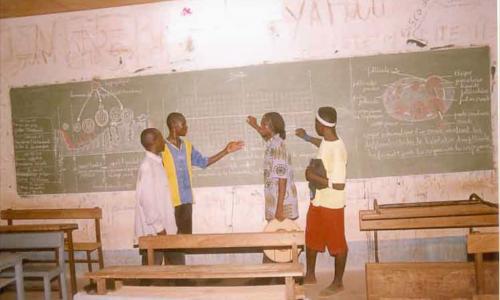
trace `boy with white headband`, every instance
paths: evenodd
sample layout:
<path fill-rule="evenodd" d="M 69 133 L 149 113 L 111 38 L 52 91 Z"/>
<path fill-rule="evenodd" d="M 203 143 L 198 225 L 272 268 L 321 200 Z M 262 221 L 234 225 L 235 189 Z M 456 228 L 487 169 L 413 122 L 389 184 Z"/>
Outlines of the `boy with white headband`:
<path fill-rule="evenodd" d="M 317 146 L 318 150 L 317 158 L 321 159 L 326 170 L 327 178 L 323 177 L 315 173 L 313 167 L 307 167 L 305 176 L 307 180 L 315 185 L 317 189 L 315 196 L 312 200 L 307 214 L 306 237 L 306 254 L 307 270 L 304 284 L 316 283 L 315 268 L 317 252 L 324 252 L 327 246 L 330 255 L 335 257 L 335 276 L 331 284 L 320 293 L 320 297 L 328 297 L 342 290 L 343 286 L 342 279 L 346 263 L 348 250 L 344 230 L 345 185 L 346 175 L 347 153 L 344 142 L 338 136 L 336 132 L 337 113 L 333 107 L 320 107 L 316 113 L 315 128 L 317 133 L 322 139 L 309 136 L 302 127 L 296 130 L 297 136 Z"/>

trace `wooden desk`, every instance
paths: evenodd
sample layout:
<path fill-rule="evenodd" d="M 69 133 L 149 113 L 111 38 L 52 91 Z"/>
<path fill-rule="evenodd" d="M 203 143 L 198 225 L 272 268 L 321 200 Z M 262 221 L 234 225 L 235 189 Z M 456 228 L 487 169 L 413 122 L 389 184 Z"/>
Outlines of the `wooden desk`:
<path fill-rule="evenodd" d="M 401 298 L 449 299 L 459 297 L 472 298 L 475 290 L 474 281 L 474 264 L 466 262 L 399 262 L 379 263 L 378 246 L 378 231 L 459 228 L 469 228 L 469 232 L 476 227 L 498 227 L 498 205 L 485 201 L 475 194 L 471 194 L 468 200 L 442 201 L 411 203 L 397 203 L 380 205 L 374 200 L 373 210 L 359 210 L 359 225 L 361 231 L 374 231 L 375 263 L 366 263 L 365 270 L 367 299 Z M 498 273 L 498 264 L 488 264 L 485 271 L 488 279 L 486 286 L 488 291 L 498 290 L 498 277 L 493 276 Z"/>
<path fill-rule="evenodd" d="M 375 261 L 379 263 L 378 248 L 378 231 L 387 230 L 404 230 L 427 229 L 452 228 L 470 228 L 470 232 L 475 227 L 498 227 L 498 204 L 496 204 L 485 201 L 475 194 L 471 194 L 468 200 L 426 202 L 416 203 L 400 203 L 379 205 L 374 199 L 374 210 L 359 210 L 359 221 L 360 231 L 374 231 L 375 253 Z"/>
<path fill-rule="evenodd" d="M 6 225 L 0 226 L 0 233 L 12 233 L 35 232 L 44 232 L 63 231 L 66 235 L 67 240 L 68 244 L 68 256 L 70 271 L 70 278 L 72 295 L 76 295 L 77 289 L 76 280 L 75 263 L 73 247 L 73 239 L 72 234 L 73 230 L 78 229 L 78 225 L 73 223 L 69 223 L 65 224 L 35 224 L 13 225 Z"/>

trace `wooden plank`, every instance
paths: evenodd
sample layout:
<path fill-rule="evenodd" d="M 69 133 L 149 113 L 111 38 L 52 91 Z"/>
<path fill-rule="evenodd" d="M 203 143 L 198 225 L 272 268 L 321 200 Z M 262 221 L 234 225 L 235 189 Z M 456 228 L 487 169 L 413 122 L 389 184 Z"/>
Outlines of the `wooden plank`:
<path fill-rule="evenodd" d="M 292 262 L 294 263 L 298 263 L 298 248 L 296 243 L 293 243 L 292 246 Z"/>
<path fill-rule="evenodd" d="M 152 265 L 154 265 L 154 250 L 150 248 L 148 249 L 147 250 L 147 264 L 151 266 Z"/>
<path fill-rule="evenodd" d="M 443 201 L 439 201 L 417 202 L 395 203 L 384 204 L 378 205 L 378 209 L 387 208 L 420 207 L 443 206 L 457 205 L 468 204 L 476 204 L 481 203 L 486 201 L 476 200 L 445 200 Z"/>
<path fill-rule="evenodd" d="M 296 299 L 295 290 L 295 283 L 293 277 L 285 277 L 286 295 L 286 299 L 289 300 L 294 300 Z"/>
<path fill-rule="evenodd" d="M 382 204 L 378 205 L 377 198 L 373 202 L 374 210 L 386 209 L 397 208 L 414 208 L 423 207 L 446 206 L 469 205 L 479 204 L 496 208 L 498 209 L 498 204 L 483 200 L 482 198 L 477 195 L 478 194 L 472 193 L 467 200 L 445 200 L 439 201 L 417 202 L 394 203 Z"/>
<path fill-rule="evenodd" d="M 52 219 L 96 219 L 94 218 L 102 219 L 102 210 L 98 207 L 93 208 L 77 208 L 55 209 L 13 209 L 1 210 L 0 215 L 1 219 L 20 220 Z"/>
<path fill-rule="evenodd" d="M 163 1 L 161 0 L 87 0 L 83 1 L 73 0 L 52 0 L 48 1 L 32 0 L 17 0 L 13 1 L 5 0 L 0 1 L 0 18 L 9 18 L 16 17 L 37 15 L 75 11 L 102 8 L 114 7 L 147 3 Z"/>
<path fill-rule="evenodd" d="M 190 299 L 217 300 L 226 300 L 230 299 L 247 300 L 285 300 L 285 285 L 279 285 L 240 286 L 173 286 L 149 286 L 145 287 L 141 286 L 129 286 L 125 285 L 120 289 L 108 292 L 109 298 L 104 298 L 92 296 L 84 299 L 147 299 L 151 300 L 156 299 L 169 299 L 186 300 Z"/>
<path fill-rule="evenodd" d="M 481 253 L 476 253 L 474 256 L 475 277 L 476 289 L 476 293 L 481 294 L 483 294 L 485 289 L 483 265 L 483 258 Z"/>
<path fill-rule="evenodd" d="M 232 248 L 243 247 L 247 248 L 264 247 L 271 247 L 290 246 L 294 243 L 300 246 L 305 245 L 305 236 L 303 231 L 298 231 L 294 232 L 283 232 L 261 233 L 242 233 L 220 234 L 203 234 L 181 235 L 164 235 L 139 237 L 139 248 L 144 249 L 148 248 L 157 249 L 196 249 L 219 248 Z"/>
<path fill-rule="evenodd" d="M 4 225 L 0 226 L 0 233 L 11 233 L 32 232 L 40 232 L 61 231 L 74 230 L 78 229 L 78 224 L 70 223 L 64 224 L 34 224 L 12 225 Z"/>
<path fill-rule="evenodd" d="M 379 209 L 378 213 L 376 210 L 366 211 L 359 216 L 364 220 L 389 219 L 424 217 L 458 216 L 477 215 L 494 214 L 498 214 L 498 209 L 482 204 L 475 204 L 473 205 L 441 206 L 427 207 L 397 208 Z"/>
<path fill-rule="evenodd" d="M 0 278 L 0 289 L 16 281 L 17 280 L 13 277 L 11 278 Z"/>
<path fill-rule="evenodd" d="M 468 234 L 467 241 L 467 252 L 476 254 L 474 255 L 475 270 L 476 292 L 479 294 L 483 294 L 485 290 L 485 276 L 483 258 L 483 253 L 498 252 L 498 243 L 499 241 L 498 237 L 498 233 L 493 232 L 477 233 Z"/>
<path fill-rule="evenodd" d="M 296 299 L 305 299 L 305 289 L 303 285 L 300 285 L 296 283 L 295 286 L 295 291 Z"/>
<path fill-rule="evenodd" d="M 361 220 L 361 216 L 362 216 L 374 213 L 376 211 L 372 210 L 359 210 L 358 214 L 359 214 Z"/>
<path fill-rule="evenodd" d="M 279 264 L 237 265 L 239 264 L 223 265 L 173 265 L 159 266 L 155 265 L 151 266 L 120 266 L 106 267 L 103 269 L 85 274 L 85 278 L 96 279 L 102 278 L 113 279 L 128 279 L 132 278 L 143 279 L 191 279 L 202 278 L 206 279 L 213 278 L 252 278 L 275 277 L 304 276 L 302 264 L 286 263 Z"/>
<path fill-rule="evenodd" d="M 75 242 L 74 241 L 73 246 L 74 251 L 92 251 L 97 249 L 102 246 L 101 245 L 100 243 L 92 242 Z M 66 242 L 65 245 L 65 250 L 68 250 L 69 245 Z"/>
<path fill-rule="evenodd" d="M 398 219 L 376 220 L 360 220 L 360 231 L 371 230 L 395 230 L 418 229 L 456 228 L 479 227 L 491 227 L 498 226 L 498 215 L 477 215 L 475 216 L 458 216 L 436 217 L 426 217 L 418 218 Z"/>
<path fill-rule="evenodd" d="M 490 253 L 499 251 L 499 239 L 498 232 L 485 232 L 481 233 L 473 233 L 468 235 L 467 240 L 467 253 Z"/>
<path fill-rule="evenodd" d="M 123 286 L 123 281 L 121 280 L 115 280 L 115 289 L 121 289 Z"/>
<path fill-rule="evenodd" d="M 102 295 L 106 294 L 107 291 L 106 286 L 106 279 L 102 278 L 100 278 L 96 280 L 97 288 L 97 293 L 98 295 Z"/>
<path fill-rule="evenodd" d="M 499 299 L 499 295 L 497 294 L 491 294 L 487 295 L 475 295 L 473 296 L 473 300 L 497 300 Z"/>
<path fill-rule="evenodd" d="M 470 299 L 475 292 L 474 267 L 474 263 L 462 262 L 444 262 L 438 263 L 422 262 L 420 263 L 369 263 L 365 265 L 367 292 L 367 299 L 402 298 L 420 298 L 441 299 L 462 298 L 466 297 Z M 486 293 L 496 293 L 498 290 L 498 262 L 494 263 L 485 263 Z"/>

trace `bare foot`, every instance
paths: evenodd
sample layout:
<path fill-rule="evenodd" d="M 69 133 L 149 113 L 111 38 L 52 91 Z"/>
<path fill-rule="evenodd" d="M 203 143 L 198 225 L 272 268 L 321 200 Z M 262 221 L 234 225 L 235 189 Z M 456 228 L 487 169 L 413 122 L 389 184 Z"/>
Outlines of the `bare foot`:
<path fill-rule="evenodd" d="M 321 291 L 319 295 L 320 298 L 327 298 L 337 293 L 342 291 L 344 288 L 342 284 L 331 284 L 331 285 Z"/>
<path fill-rule="evenodd" d="M 312 276 L 306 275 L 304 278 L 303 284 L 304 283 L 306 285 L 310 285 L 318 283 L 317 282 L 316 278 L 313 274 Z"/>

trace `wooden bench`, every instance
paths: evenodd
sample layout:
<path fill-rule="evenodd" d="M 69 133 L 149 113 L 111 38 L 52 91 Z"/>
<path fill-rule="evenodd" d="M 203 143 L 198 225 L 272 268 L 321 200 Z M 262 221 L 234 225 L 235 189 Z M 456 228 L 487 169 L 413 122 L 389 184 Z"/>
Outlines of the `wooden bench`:
<path fill-rule="evenodd" d="M 485 291 L 484 272 L 483 257 L 483 253 L 488 253 L 499 252 L 499 238 L 497 232 L 475 232 L 468 235 L 467 240 L 467 252 L 470 254 L 474 254 L 475 278 L 476 288 L 476 293 L 481 296 Z"/>
<path fill-rule="evenodd" d="M 108 267 L 95 272 L 87 273 L 86 277 L 97 281 L 97 294 L 106 294 L 106 279 L 117 280 L 117 287 L 122 286 L 121 279 L 199 279 L 252 278 L 269 278 L 278 277 L 285 278 L 286 294 L 286 299 L 293 299 L 303 297 L 300 286 L 296 286 L 294 277 L 300 277 L 304 275 L 303 266 L 298 261 L 299 248 L 303 247 L 305 242 L 304 231 L 295 232 L 247 233 L 213 234 L 174 235 L 140 237 L 139 242 L 139 248 L 147 251 L 149 266 L 124 266 Z M 155 250 L 198 250 L 220 249 L 227 250 L 232 248 L 248 250 L 278 248 L 291 250 L 291 262 L 287 263 L 247 264 L 199 265 L 170 265 L 158 266 L 152 265 Z"/>
<path fill-rule="evenodd" d="M 93 208 L 80 208 L 58 209 L 12 209 L 2 210 L 0 214 L 2 219 L 7 220 L 8 225 L 13 225 L 13 220 L 74 220 L 78 219 L 82 220 L 86 219 L 90 220 L 94 220 L 95 234 L 95 241 L 89 242 L 72 242 L 73 251 L 86 252 L 86 259 L 75 259 L 75 263 L 86 263 L 89 271 L 92 271 L 92 263 L 98 263 L 100 269 L 104 267 L 102 246 L 101 239 L 100 221 L 102 218 L 102 212 L 101 208 L 95 207 Z M 97 259 L 92 259 L 91 253 L 97 250 Z M 66 241 L 65 246 L 65 250 L 67 251 L 70 246 Z"/>

